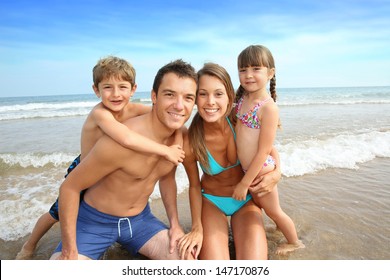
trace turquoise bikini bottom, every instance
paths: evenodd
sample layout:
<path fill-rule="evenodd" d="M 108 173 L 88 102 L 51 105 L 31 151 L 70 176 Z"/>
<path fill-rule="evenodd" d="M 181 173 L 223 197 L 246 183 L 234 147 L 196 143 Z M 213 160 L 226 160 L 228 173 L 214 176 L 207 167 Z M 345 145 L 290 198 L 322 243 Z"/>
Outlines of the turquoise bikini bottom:
<path fill-rule="evenodd" d="M 247 195 L 245 200 L 240 201 L 235 199 L 231 197 L 221 196 L 217 196 L 209 194 L 204 193 L 204 191 L 202 188 L 202 195 L 216 206 L 227 216 L 231 216 L 245 205 L 252 197 L 250 194 Z"/>

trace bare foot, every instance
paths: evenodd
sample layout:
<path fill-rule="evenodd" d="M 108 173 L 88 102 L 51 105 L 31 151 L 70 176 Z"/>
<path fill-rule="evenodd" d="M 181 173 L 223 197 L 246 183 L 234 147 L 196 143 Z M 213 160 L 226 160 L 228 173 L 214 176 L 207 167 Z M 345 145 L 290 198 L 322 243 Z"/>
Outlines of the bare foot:
<path fill-rule="evenodd" d="M 299 240 L 295 243 L 291 243 L 293 244 L 288 243 L 282 244 L 276 248 L 275 254 L 280 255 L 285 255 L 289 252 L 291 252 L 295 250 L 305 248 L 305 246 L 302 242 L 302 241 Z"/>
<path fill-rule="evenodd" d="M 16 255 L 15 260 L 28 260 L 32 259 L 32 258 L 34 251 L 35 250 L 29 250 L 25 248 L 25 243 L 22 248 L 18 254 Z"/>

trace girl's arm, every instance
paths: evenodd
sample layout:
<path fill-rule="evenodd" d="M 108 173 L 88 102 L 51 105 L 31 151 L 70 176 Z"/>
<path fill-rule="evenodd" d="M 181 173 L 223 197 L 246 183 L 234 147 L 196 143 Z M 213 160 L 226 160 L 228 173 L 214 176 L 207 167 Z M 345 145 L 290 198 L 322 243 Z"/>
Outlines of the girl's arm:
<path fill-rule="evenodd" d="M 202 245 L 203 239 L 203 230 L 201 218 L 202 208 L 202 201 L 201 186 L 199 176 L 199 171 L 196 159 L 195 158 L 189 147 L 188 137 L 185 137 L 184 148 L 186 155 L 183 164 L 185 168 L 189 181 L 189 196 L 191 212 L 192 226 L 191 232 L 187 233 L 179 242 L 179 253 L 182 259 L 188 259 L 189 254 L 192 254 L 195 259 L 197 259 Z"/>
<path fill-rule="evenodd" d="M 244 176 L 240 182 L 236 187 L 235 190 L 248 190 L 248 189 L 263 167 L 263 165 L 267 158 L 271 153 L 276 134 L 279 118 L 278 109 L 276 105 L 271 106 L 264 106 L 261 119 L 261 127 L 259 136 L 258 147 L 257 152 Z M 237 192 L 235 191 L 233 197 L 237 199 L 245 199 L 246 194 L 237 195 Z"/>
<path fill-rule="evenodd" d="M 179 145 L 174 145 L 169 147 L 158 143 L 135 132 L 131 130 L 125 125 L 116 120 L 112 114 L 108 110 L 101 108 L 96 108 L 93 113 L 93 117 L 96 123 L 96 125 L 100 127 L 105 134 L 106 134 L 121 145 L 127 148 L 132 149 L 139 152 L 143 152 L 157 155 L 162 156 L 176 165 L 183 161 L 184 156 L 184 152 Z"/>

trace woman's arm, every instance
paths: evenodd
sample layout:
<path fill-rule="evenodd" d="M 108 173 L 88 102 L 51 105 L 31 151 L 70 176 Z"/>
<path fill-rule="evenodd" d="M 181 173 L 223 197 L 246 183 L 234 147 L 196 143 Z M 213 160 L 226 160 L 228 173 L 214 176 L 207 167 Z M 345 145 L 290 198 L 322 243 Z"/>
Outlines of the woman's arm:
<path fill-rule="evenodd" d="M 189 198 L 191 211 L 192 227 L 191 232 L 187 233 L 179 242 L 179 253 L 182 259 L 187 259 L 190 253 L 195 259 L 197 259 L 202 245 L 203 239 L 203 230 L 201 218 L 202 208 L 202 202 L 201 185 L 199 176 L 199 172 L 196 159 L 195 158 L 189 147 L 188 137 L 186 135 L 184 143 L 184 148 L 186 155 L 183 164 L 185 168 L 189 181 Z"/>
<path fill-rule="evenodd" d="M 255 194 L 259 196 L 263 196 L 268 193 L 272 191 L 277 184 L 281 178 L 280 159 L 279 154 L 276 148 L 274 146 L 271 152 L 271 155 L 274 159 L 276 164 L 274 170 L 262 176 L 257 176 L 255 179 L 252 183 L 249 189 L 252 194 Z"/>

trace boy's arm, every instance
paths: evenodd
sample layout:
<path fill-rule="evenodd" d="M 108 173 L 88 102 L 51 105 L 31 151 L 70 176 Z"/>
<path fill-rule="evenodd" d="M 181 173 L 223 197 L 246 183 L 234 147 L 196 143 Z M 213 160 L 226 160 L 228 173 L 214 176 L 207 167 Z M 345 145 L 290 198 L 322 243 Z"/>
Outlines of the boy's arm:
<path fill-rule="evenodd" d="M 125 125 L 116 120 L 112 114 L 108 110 L 100 108 L 96 108 L 93 115 L 96 125 L 100 127 L 105 134 L 106 134 L 121 145 L 127 148 L 132 149 L 139 152 L 143 152 L 157 155 L 162 156 L 176 165 L 183 161 L 184 156 L 184 152 L 180 146 L 176 145 L 169 147 L 165 145 L 158 143 L 135 132 L 131 130 Z"/>

